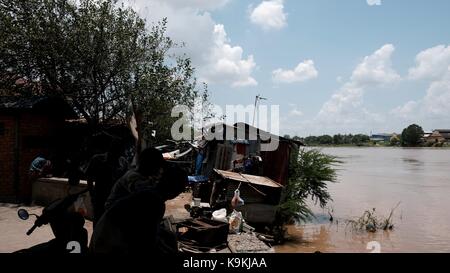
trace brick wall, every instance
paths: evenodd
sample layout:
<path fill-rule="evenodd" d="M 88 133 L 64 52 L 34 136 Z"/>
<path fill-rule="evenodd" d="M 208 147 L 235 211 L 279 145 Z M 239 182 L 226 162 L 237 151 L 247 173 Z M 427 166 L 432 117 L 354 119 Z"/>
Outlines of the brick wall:
<path fill-rule="evenodd" d="M 42 114 L 24 113 L 18 114 L 19 142 L 19 160 L 18 164 L 19 176 L 19 189 L 18 196 L 15 196 L 14 185 L 15 176 L 14 175 L 14 148 L 16 144 L 15 127 L 15 117 L 11 115 L 0 114 L 0 122 L 4 122 L 5 134 L 1 136 L 0 149 L 0 199 L 9 200 L 13 197 L 19 201 L 28 201 L 31 197 L 31 182 L 28 176 L 29 167 L 33 159 L 42 152 L 48 153 L 52 144 L 51 137 L 56 136 L 58 132 L 57 128 L 62 128 L 63 118 L 56 116 L 50 116 Z"/>
<path fill-rule="evenodd" d="M 10 115 L 0 115 L 0 122 L 3 126 L 4 129 L 2 134 L 0 136 L 0 199 L 6 199 L 14 197 L 14 156 L 15 130 L 14 128 L 15 120 L 14 116 Z"/>

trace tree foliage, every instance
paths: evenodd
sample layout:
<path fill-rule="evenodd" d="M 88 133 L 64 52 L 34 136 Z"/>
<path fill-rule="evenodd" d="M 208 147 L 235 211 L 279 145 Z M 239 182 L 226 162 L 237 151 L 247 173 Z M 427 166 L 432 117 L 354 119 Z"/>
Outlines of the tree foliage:
<path fill-rule="evenodd" d="M 289 179 L 284 191 L 282 201 L 279 210 L 279 217 L 278 221 L 284 223 L 294 220 L 306 220 L 312 215 L 311 211 L 307 204 L 307 200 L 310 198 L 322 207 L 326 206 L 328 202 L 332 200 L 328 188 L 327 183 L 332 182 L 337 182 L 336 166 L 341 162 L 336 157 L 325 154 L 316 149 L 301 149 L 298 155 L 291 158 L 289 169 Z"/>
<path fill-rule="evenodd" d="M 194 69 L 188 57 L 171 55 L 171 49 L 178 46 L 166 35 L 166 20 L 149 26 L 134 10 L 118 4 L 113 0 L 82 0 L 78 1 L 56 0 L 31 0 L 27 1 L 1 1 L 0 6 L 0 90 L 11 95 L 46 95 L 63 97 L 85 119 L 94 131 L 104 124 L 112 121 L 124 123 L 133 113 L 139 117 L 139 127 L 142 131 L 153 129 L 166 134 L 170 129 L 170 111 L 173 106 L 180 103 L 192 107 L 196 98 L 207 100 L 206 86 L 198 88 L 194 75 Z"/>
<path fill-rule="evenodd" d="M 403 130 L 401 138 L 402 146 L 413 147 L 418 146 L 424 134 L 424 130 L 419 125 L 413 124 Z"/>
<path fill-rule="evenodd" d="M 328 135 L 316 136 L 310 136 L 305 138 L 305 143 L 309 145 L 351 145 L 351 144 L 355 145 L 359 145 L 366 144 L 370 142 L 370 137 L 366 135 L 362 134 L 353 135 L 351 134 L 347 135 L 337 134 L 332 137 Z"/>

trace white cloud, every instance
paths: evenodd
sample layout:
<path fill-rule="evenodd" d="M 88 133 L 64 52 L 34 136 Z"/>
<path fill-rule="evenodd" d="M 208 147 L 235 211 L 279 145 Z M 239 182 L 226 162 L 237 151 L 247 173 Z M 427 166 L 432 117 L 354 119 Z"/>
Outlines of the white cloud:
<path fill-rule="evenodd" d="M 303 82 L 308 80 L 313 79 L 318 77 L 318 72 L 315 67 L 313 60 L 306 60 L 306 61 L 299 63 L 293 70 L 289 70 L 277 69 L 272 72 L 273 80 L 279 83 L 286 83 Z"/>
<path fill-rule="evenodd" d="M 448 121 L 450 118 L 450 68 L 449 68 L 443 78 L 437 81 L 433 82 L 430 86 L 424 99 L 424 110 L 430 118 L 444 118 Z"/>
<path fill-rule="evenodd" d="M 403 105 L 392 110 L 391 113 L 401 121 L 406 122 L 413 122 L 420 124 L 426 124 L 430 130 L 446 126 L 446 124 L 450 124 L 450 68 L 442 78 L 432 82 L 426 92 L 425 98 L 415 101 L 410 101 Z"/>
<path fill-rule="evenodd" d="M 397 73 L 391 66 L 391 56 L 395 49 L 393 45 L 387 44 L 382 47 L 370 55 L 365 57 L 362 62 L 358 65 L 353 72 L 349 82 L 345 83 L 323 106 L 316 119 L 323 125 L 336 126 L 340 127 L 344 126 L 349 129 L 360 130 L 367 127 L 371 124 L 376 124 L 382 122 L 383 118 L 381 115 L 369 112 L 363 105 L 363 97 L 364 93 L 367 88 L 381 86 L 398 81 L 400 77 Z"/>
<path fill-rule="evenodd" d="M 289 113 L 289 116 L 294 117 L 301 117 L 303 116 L 303 112 L 300 110 L 296 108 L 292 109 Z"/>
<path fill-rule="evenodd" d="M 223 7 L 230 0 L 133 0 L 128 2 L 150 23 L 159 21 L 165 17 L 168 19 L 167 33 L 176 43 L 184 43 L 185 47 L 174 50 L 178 53 L 185 53 L 190 57 L 197 72 L 198 80 L 213 84 L 225 84 L 233 87 L 250 86 L 257 85 L 257 81 L 252 77 L 256 64 L 252 55 L 244 56 L 244 52 L 243 48 L 237 45 L 233 45 L 227 35 L 224 26 L 215 22 L 208 11 Z"/>
<path fill-rule="evenodd" d="M 440 45 L 435 47 L 427 49 L 419 53 L 416 57 L 416 66 L 410 69 L 409 70 L 409 79 L 437 79 L 442 77 L 447 71 L 450 65 L 450 46 Z"/>
<path fill-rule="evenodd" d="M 204 75 L 206 80 L 215 83 L 232 82 L 232 87 L 253 86 L 257 85 L 257 81 L 250 75 L 256 66 L 252 55 L 248 56 L 246 60 L 242 58 L 243 50 L 241 47 L 237 46 L 234 47 L 230 45 L 223 25 L 215 25 L 214 30 L 214 39 L 215 45 L 213 48 L 210 56 L 212 60 L 205 68 Z"/>
<path fill-rule="evenodd" d="M 400 77 L 395 70 L 391 67 L 391 58 L 392 54 L 395 50 L 395 47 L 391 44 L 386 44 L 370 56 L 366 56 L 362 62 L 357 67 L 353 72 L 351 77 L 351 81 L 355 84 L 359 86 L 374 85 L 383 85 L 392 83 L 400 80 Z"/>
<path fill-rule="evenodd" d="M 380 0 L 366 0 L 368 5 L 372 6 L 376 5 L 378 6 L 382 4 L 382 1 Z"/>
<path fill-rule="evenodd" d="M 353 123 L 358 121 L 363 118 L 365 118 L 360 115 L 366 113 L 361 108 L 363 101 L 363 90 L 359 87 L 350 83 L 347 83 L 326 102 L 324 104 L 318 114 L 318 119 L 321 123 L 330 124 L 335 124 L 344 125 Z"/>
<path fill-rule="evenodd" d="M 261 3 L 254 9 L 251 8 L 250 18 L 251 22 L 261 27 L 265 30 L 270 30 L 274 29 L 276 30 L 281 29 L 287 25 L 287 13 L 284 12 L 284 0 L 268 0 Z"/>
<path fill-rule="evenodd" d="M 410 101 L 405 104 L 394 109 L 390 112 L 401 120 L 411 120 L 412 116 L 416 121 L 419 120 L 429 126 L 441 127 L 450 123 L 450 46 L 439 45 L 422 51 L 416 56 L 416 66 L 409 69 L 409 79 L 414 80 L 426 79 L 431 81 L 425 95 L 422 99 L 415 101 Z"/>
<path fill-rule="evenodd" d="M 401 106 L 395 108 L 390 112 L 393 116 L 398 117 L 402 119 L 407 120 L 411 119 L 413 116 L 418 110 L 419 103 L 415 101 L 410 101 L 405 104 Z"/>
<path fill-rule="evenodd" d="M 319 113 L 314 119 L 305 121 L 292 122 L 288 124 L 295 129 L 297 134 L 305 135 L 323 134 L 326 127 L 326 133 L 350 133 L 363 132 L 368 133 L 369 130 L 390 132 L 398 130 L 414 122 L 421 125 L 427 130 L 443 127 L 450 123 L 450 59 L 448 53 L 450 46 L 438 46 L 424 50 L 416 56 L 416 65 L 409 70 L 409 78 L 414 80 L 419 79 L 429 79 L 430 83 L 423 98 L 409 101 L 393 109 L 387 114 L 372 113 L 364 107 L 364 93 L 371 87 L 380 87 L 397 82 L 400 78 L 391 65 L 391 56 L 395 49 L 392 45 L 385 45 L 371 55 L 366 57 L 355 69 L 349 81 L 344 84 L 323 106 Z M 286 118 L 286 122 L 291 121 Z"/>

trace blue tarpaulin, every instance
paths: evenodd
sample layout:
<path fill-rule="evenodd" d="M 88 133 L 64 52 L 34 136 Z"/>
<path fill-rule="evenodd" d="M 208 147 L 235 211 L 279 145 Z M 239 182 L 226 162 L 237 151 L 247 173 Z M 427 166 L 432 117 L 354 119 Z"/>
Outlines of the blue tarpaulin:
<path fill-rule="evenodd" d="M 208 181 L 208 177 L 206 176 L 188 176 L 188 180 L 190 184 L 201 183 L 209 182 Z"/>

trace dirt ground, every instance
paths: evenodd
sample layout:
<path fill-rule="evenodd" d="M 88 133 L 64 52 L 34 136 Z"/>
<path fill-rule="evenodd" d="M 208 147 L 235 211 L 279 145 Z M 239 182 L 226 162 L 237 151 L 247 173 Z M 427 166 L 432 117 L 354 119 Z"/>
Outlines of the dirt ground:
<path fill-rule="evenodd" d="M 42 207 L 35 206 L 29 207 L 11 204 L 0 203 L 0 253 L 8 253 L 33 246 L 37 244 L 46 242 L 54 238 L 54 236 L 49 225 L 38 228 L 29 236 L 26 235 L 27 230 L 32 227 L 35 218 L 32 216 L 27 220 L 25 221 L 18 218 L 17 211 L 21 208 L 27 209 L 29 213 L 35 213 L 39 215 L 42 211 Z M 190 203 L 192 197 L 190 193 L 186 193 L 166 203 L 166 216 L 171 215 L 176 219 L 184 219 L 189 217 L 189 213 L 184 209 L 184 205 Z M 92 233 L 92 223 L 93 222 L 86 220 L 85 227 L 88 231 L 90 239 Z"/>
<path fill-rule="evenodd" d="M 20 208 L 26 209 L 30 214 L 35 213 L 41 215 L 42 207 L 35 206 L 29 207 L 4 203 L 0 205 L 0 253 L 8 253 L 33 246 L 37 244 L 46 242 L 54 238 L 51 228 L 47 225 L 36 229 L 29 237 L 25 234 L 33 225 L 35 217 L 31 215 L 29 219 L 24 221 L 18 217 L 17 212 Z M 88 231 L 90 237 L 92 233 L 92 223 L 93 222 L 86 220 L 85 227 Z"/>

